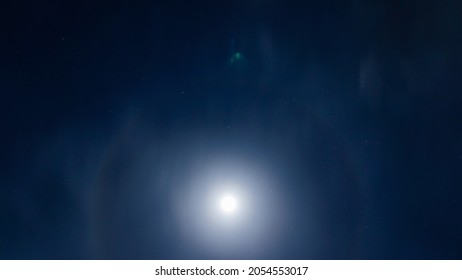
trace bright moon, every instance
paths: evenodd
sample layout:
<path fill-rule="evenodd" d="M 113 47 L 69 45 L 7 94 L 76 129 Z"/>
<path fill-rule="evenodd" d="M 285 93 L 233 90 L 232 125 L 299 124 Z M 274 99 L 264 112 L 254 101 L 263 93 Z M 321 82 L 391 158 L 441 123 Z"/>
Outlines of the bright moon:
<path fill-rule="evenodd" d="M 234 211 L 236 207 L 236 201 L 233 197 L 229 196 L 225 196 L 221 201 L 221 207 L 224 211 L 229 213 Z"/>

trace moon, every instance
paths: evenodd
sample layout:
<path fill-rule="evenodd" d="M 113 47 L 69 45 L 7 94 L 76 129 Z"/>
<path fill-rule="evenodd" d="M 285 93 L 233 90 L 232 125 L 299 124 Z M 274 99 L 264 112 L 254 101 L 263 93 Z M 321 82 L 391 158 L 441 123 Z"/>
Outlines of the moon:
<path fill-rule="evenodd" d="M 220 205 L 222 210 L 227 213 L 231 213 L 235 211 L 236 209 L 237 203 L 234 197 L 230 196 L 226 196 L 222 198 Z"/>

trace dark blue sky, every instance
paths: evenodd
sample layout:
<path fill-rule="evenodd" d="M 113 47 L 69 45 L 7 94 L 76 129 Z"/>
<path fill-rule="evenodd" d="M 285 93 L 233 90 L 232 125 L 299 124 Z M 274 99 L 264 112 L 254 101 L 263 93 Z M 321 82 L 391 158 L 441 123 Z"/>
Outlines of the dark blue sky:
<path fill-rule="evenodd" d="M 428 1 L 280 1 L 232 1 L 9 1 L 2 4 L 0 60 L 0 259 L 214 259 L 218 258 L 269 259 L 458 259 L 462 258 L 462 101 L 460 75 L 462 67 L 461 4 L 456 0 Z M 249 195 L 248 225 L 220 230 L 198 214 L 208 190 L 204 185 L 208 175 L 238 181 Z"/>

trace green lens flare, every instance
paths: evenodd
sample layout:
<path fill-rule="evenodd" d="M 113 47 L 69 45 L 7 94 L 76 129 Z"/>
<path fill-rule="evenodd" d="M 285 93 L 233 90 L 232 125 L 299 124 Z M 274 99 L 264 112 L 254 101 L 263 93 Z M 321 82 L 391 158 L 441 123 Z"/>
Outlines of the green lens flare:
<path fill-rule="evenodd" d="M 241 53 L 237 52 L 231 56 L 229 62 L 232 64 L 239 61 L 243 59 L 243 57 Z"/>

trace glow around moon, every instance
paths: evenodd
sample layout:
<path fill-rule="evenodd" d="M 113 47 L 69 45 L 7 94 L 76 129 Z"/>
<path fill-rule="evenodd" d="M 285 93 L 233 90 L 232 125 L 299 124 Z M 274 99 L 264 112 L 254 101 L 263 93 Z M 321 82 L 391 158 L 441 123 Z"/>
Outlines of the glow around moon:
<path fill-rule="evenodd" d="M 172 197 L 175 206 L 174 210 L 177 215 L 175 221 L 178 225 L 183 238 L 188 241 L 189 251 L 194 252 L 199 251 L 205 256 L 214 256 L 220 258 L 236 258 L 242 256 L 259 255 L 263 256 L 266 252 L 275 250 L 278 245 L 281 229 L 287 228 L 286 210 L 283 196 L 280 191 L 281 187 L 278 178 L 268 162 L 240 153 L 196 156 L 193 158 L 200 158 L 199 162 L 193 161 L 189 172 L 191 176 L 177 183 L 181 188 Z"/>

